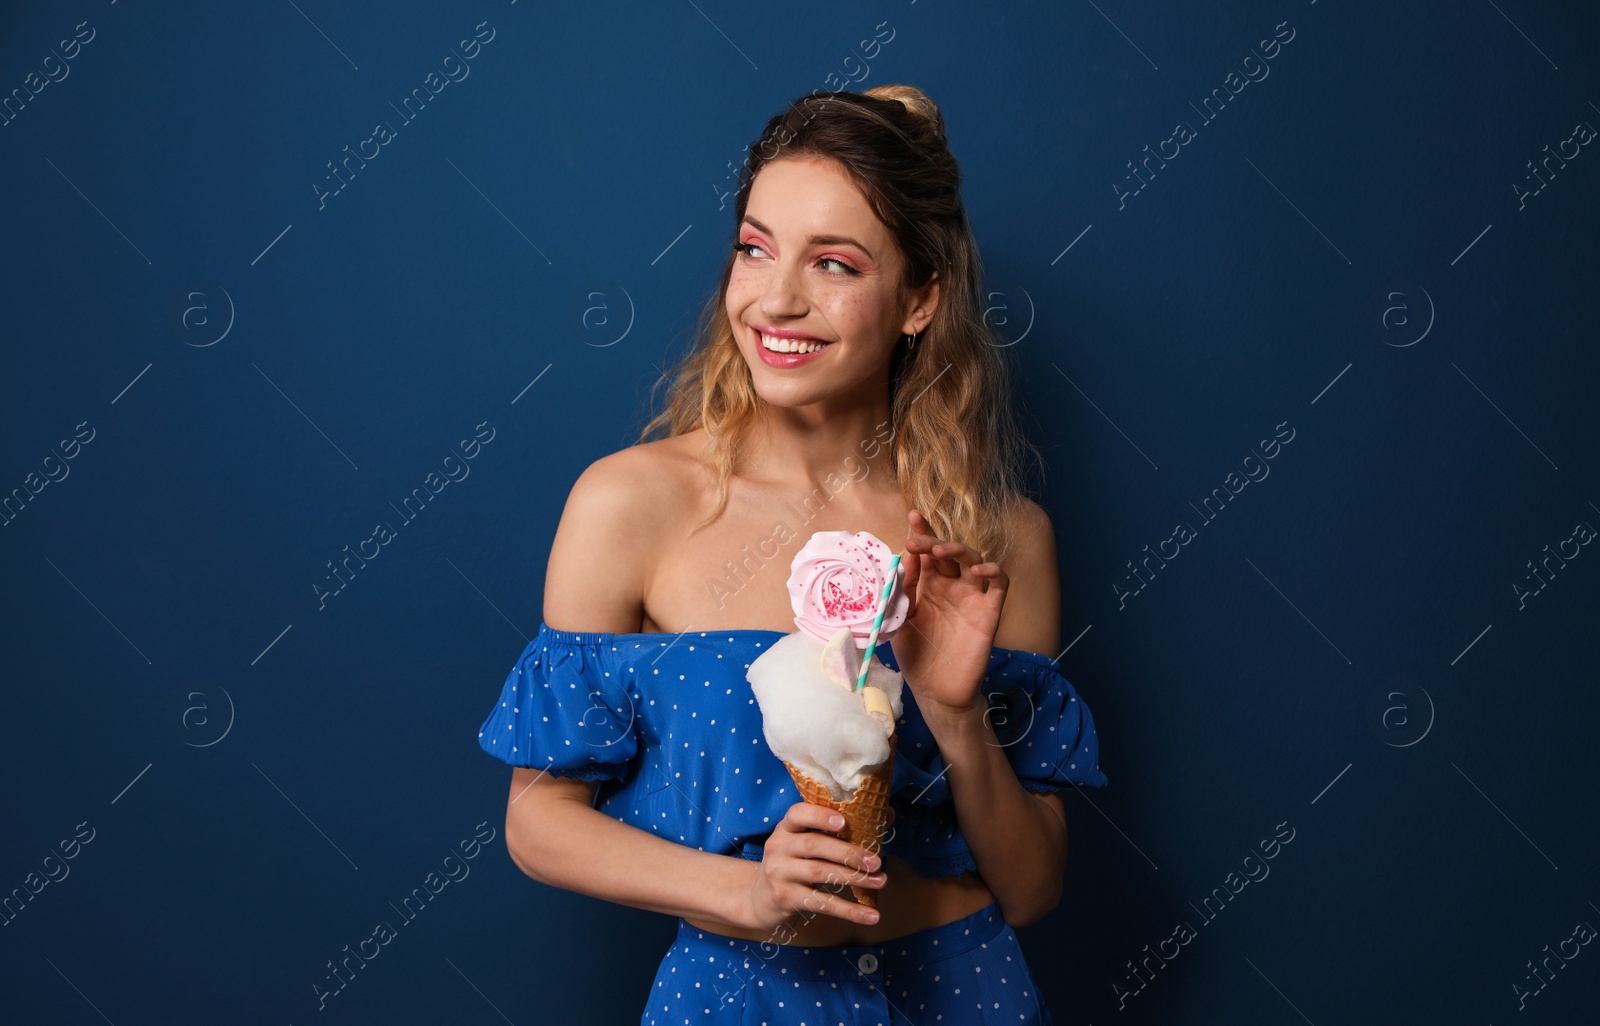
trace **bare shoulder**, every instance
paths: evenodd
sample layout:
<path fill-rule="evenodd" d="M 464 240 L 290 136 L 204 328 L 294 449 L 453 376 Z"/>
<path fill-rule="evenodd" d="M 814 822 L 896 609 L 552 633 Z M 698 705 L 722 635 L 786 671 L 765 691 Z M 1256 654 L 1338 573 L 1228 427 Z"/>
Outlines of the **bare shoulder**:
<path fill-rule="evenodd" d="M 551 627 L 569 631 L 638 632 L 643 621 L 643 601 L 664 527 L 692 498 L 695 471 L 688 446 L 678 437 L 633 445 L 592 462 L 572 485 L 552 544 L 545 581 L 544 620 Z"/>
<path fill-rule="evenodd" d="M 1011 543 L 1010 551 L 1001 564 L 1010 581 L 994 645 L 1032 652 L 1052 657 L 1057 654 L 1060 640 L 1060 590 L 1054 525 L 1046 511 L 1030 499 L 1019 497 L 1008 512 L 1006 531 Z"/>

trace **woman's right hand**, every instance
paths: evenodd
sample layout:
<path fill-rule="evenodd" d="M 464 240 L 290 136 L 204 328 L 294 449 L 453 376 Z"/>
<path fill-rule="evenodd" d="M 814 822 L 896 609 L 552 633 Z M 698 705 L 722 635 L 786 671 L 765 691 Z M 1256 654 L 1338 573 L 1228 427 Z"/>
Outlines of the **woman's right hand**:
<path fill-rule="evenodd" d="M 835 836 L 844 826 L 844 817 L 838 812 L 816 804 L 798 802 L 792 805 L 766 840 L 749 895 L 751 925 L 761 930 L 775 930 L 784 925 L 795 926 L 820 912 L 863 925 L 877 922 L 879 913 L 843 896 L 819 889 L 817 885 L 850 885 L 880 888 L 887 882 L 880 858 L 862 847 Z"/>

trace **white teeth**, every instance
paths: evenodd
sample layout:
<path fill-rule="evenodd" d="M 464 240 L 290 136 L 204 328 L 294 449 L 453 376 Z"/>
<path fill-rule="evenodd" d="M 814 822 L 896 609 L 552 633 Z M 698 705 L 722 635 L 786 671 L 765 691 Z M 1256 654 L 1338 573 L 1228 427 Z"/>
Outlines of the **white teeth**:
<path fill-rule="evenodd" d="M 821 343 L 790 339 L 782 339 L 769 336 L 763 333 L 758 333 L 763 347 L 771 351 L 780 352 L 807 353 L 823 348 L 826 343 Z"/>

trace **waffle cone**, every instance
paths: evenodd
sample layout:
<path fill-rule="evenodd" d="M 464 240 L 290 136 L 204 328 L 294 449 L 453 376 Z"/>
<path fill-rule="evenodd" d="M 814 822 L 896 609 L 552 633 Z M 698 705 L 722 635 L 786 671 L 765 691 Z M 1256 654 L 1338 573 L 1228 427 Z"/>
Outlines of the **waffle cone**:
<path fill-rule="evenodd" d="M 845 826 L 836 834 L 842 839 L 880 856 L 888 813 L 890 788 L 895 758 L 897 734 L 889 734 L 889 756 L 865 776 L 853 794 L 845 800 L 835 799 L 828 787 L 788 762 L 784 762 L 804 801 L 840 812 L 845 817 Z M 870 908 L 876 908 L 877 889 L 852 885 L 850 889 L 858 903 Z"/>

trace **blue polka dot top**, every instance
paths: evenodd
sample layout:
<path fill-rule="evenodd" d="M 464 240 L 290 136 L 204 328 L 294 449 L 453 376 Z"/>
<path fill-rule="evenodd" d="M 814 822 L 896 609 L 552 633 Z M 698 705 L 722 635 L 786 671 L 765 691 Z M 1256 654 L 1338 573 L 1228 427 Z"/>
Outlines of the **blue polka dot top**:
<path fill-rule="evenodd" d="M 698 849 L 759 860 L 765 838 L 799 797 L 787 770 L 764 742 L 760 711 L 744 672 L 783 633 L 764 629 L 737 629 L 676 634 L 563 631 L 543 624 L 512 669 L 478 736 L 482 750 L 508 764 L 545 770 L 553 776 L 599 781 L 594 805 L 616 819 Z M 1049 657 L 1028 651 L 992 647 L 985 683 L 990 722 L 1021 784 L 1030 791 L 1060 791 L 1071 785 L 1101 787 L 1108 782 L 1098 765 L 1097 737 L 1091 713 Z M 890 793 L 895 815 L 883 851 L 905 859 L 921 876 L 934 877 L 977 868 L 958 827 L 944 763 L 908 684 L 902 691 L 903 709 Z M 876 648 L 884 664 L 898 671 L 889 641 Z"/>

